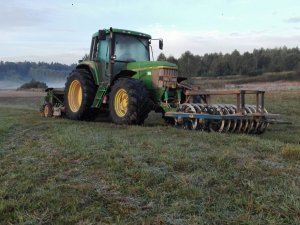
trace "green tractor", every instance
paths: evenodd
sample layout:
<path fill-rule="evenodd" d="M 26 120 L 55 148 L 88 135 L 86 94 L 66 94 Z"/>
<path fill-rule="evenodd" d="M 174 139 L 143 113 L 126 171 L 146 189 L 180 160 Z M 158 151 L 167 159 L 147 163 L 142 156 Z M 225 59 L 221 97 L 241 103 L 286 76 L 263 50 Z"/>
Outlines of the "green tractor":
<path fill-rule="evenodd" d="M 171 63 L 150 61 L 151 43 L 151 36 L 143 33 L 125 30 L 110 28 L 111 29 L 101 30 L 93 35 L 91 45 L 89 59 L 80 62 L 74 71 L 68 76 L 64 93 L 64 99 L 65 113 L 68 118 L 76 120 L 91 120 L 96 116 L 99 109 L 108 110 L 111 118 L 114 123 L 121 124 L 142 124 L 147 117 L 150 110 L 155 109 L 158 111 L 163 112 L 160 106 L 161 98 L 168 88 L 176 87 L 177 79 L 177 66 Z M 172 85 L 164 85 L 164 81 L 162 78 L 166 75 L 172 81 Z M 159 40 L 159 45 L 162 50 L 163 44 L 162 40 Z"/>
<path fill-rule="evenodd" d="M 264 107 L 264 91 L 235 90 L 225 91 L 206 91 L 183 82 L 185 78 L 178 77 L 178 69 L 175 64 L 163 61 L 150 61 L 152 50 L 151 41 L 159 40 L 159 49 L 163 49 L 163 41 L 159 39 L 152 39 L 150 35 L 139 32 L 112 28 L 99 31 L 93 35 L 90 50 L 89 59 L 80 61 L 75 70 L 68 76 L 64 90 L 50 88 L 46 90 L 48 94 L 41 109 L 42 115 L 48 117 L 65 115 L 68 119 L 79 120 L 93 120 L 99 112 L 108 112 L 112 121 L 117 124 L 142 124 L 151 110 L 161 113 L 166 121 L 185 128 L 211 131 L 228 132 L 263 133 L 271 121 L 278 117 L 273 114 L 268 114 Z M 237 101 L 235 105 L 230 104 L 211 104 L 211 96 L 218 95 L 230 95 L 236 95 Z M 256 105 L 247 105 L 245 102 L 245 94 L 256 94 Z"/>

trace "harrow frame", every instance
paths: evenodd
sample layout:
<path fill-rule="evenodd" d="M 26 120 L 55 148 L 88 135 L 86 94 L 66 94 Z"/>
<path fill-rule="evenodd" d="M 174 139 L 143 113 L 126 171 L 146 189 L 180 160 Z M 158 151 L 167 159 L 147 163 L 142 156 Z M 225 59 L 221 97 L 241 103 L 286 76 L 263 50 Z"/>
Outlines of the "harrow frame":
<path fill-rule="evenodd" d="M 174 118 L 176 126 L 180 127 L 182 126 L 187 129 L 202 130 L 222 132 L 254 133 L 259 134 L 264 132 L 270 123 L 275 123 L 281 115 L 277 114 L 271 114 L 266 111 L 264 104 L 264 97 L 265 91 L 259 90 L 208 90 L 204 91 L 198 90 L 185 90 L 186 102 L 179 106 L 177 112 L 166 112 L 165 117 Z M 211 104 L 212 96 L 217 96 L 220 95 L 236 95 L 236 105 L 230 104 Z M 256 100 L 255 105 L 250 105 L 246 104 L 246 95 L 255 95 Z M 196 95 L 200 101 L 196 103 L 194 101 Z"/>

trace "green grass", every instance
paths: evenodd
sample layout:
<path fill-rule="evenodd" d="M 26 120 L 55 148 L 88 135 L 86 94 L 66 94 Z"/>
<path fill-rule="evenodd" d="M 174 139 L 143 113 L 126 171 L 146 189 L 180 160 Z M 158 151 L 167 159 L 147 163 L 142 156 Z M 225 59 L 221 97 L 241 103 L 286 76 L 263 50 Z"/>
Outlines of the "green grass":
<path fill-rule="evenodd" d="M 144 126 L 120 126 L 107 122 L 82 122 L 63 119 L 40 118 L 38 114 L 39 98 L 6 99 L 0 97 L 0 224 L 300 224 L 300 151 L 299 92 L 283 92 L 281 93 L 269 93 L 266 100 L 268 110 L 275 113 L 282 112 L 285 119 L 294 123 L 270 126 L 265 134 L 259 136 L 253 135 L 209 133 L 183 130 L 163 125 L 159 115 L 151 114 Z"/>
<path fill-rule="evenodd" d="M 218 77 L 195 77 L 189 78 L 190 82 L 195 85 L 199 85 L 203 88 L 223 88 L 227 85 L 236 85 L 252 83 L 264 82 L 285 81 L 299 81 L 300 79 L 300 72 L 298 71 L 283 71 L 285 72 L 280 72 L 266 73 L 259 75 L 255 76 L 237 75 L 226 76 Z"/>

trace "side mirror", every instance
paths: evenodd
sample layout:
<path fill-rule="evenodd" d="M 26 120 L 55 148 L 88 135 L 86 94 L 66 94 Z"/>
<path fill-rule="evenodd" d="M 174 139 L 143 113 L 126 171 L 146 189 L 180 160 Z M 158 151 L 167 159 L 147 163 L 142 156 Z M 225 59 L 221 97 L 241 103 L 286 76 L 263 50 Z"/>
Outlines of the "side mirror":
<path fill-rule="evenodd" d="M 159 49 L 162 50 L 163 50 L 163 39 L 159 39 Z"/>
<path fill-rule="evenodd" d="M 106 31 L 104 30 L 99 30 L 98 37 L 99 40 L 106 40 Z"/>

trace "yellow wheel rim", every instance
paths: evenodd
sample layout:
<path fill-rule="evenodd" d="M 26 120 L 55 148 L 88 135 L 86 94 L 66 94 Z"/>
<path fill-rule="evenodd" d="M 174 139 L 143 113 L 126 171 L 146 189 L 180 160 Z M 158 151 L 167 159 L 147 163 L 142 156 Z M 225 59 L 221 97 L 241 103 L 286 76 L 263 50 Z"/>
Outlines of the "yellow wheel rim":
<path fill-rule="evenodd" d="M 116 114 L 120 117 L 124 117 L 127 112 L 128 108 L 128 95 L 125 89 L 119 89 L 116 94 L 114 100 L 114 106 Z"/>
<path fill-rule="evenodd" d="M 44 109 L 44 115 L 47 117 L 49 113 L 49 108 L 47 104 Z"/>
<path fill-rule="evenodd" d="M 73 80 L 70 85 L 68 93 L 68 98 L 69 106 L 72 112 L 77 112 L 80 108 L 82 101 L 82 90 L 81 83 L 77 80 Z"/>

